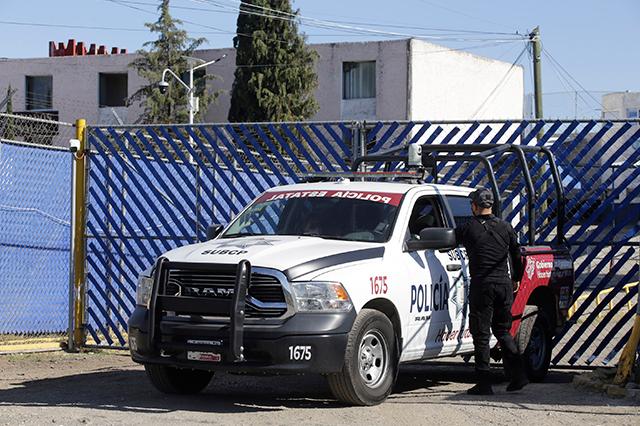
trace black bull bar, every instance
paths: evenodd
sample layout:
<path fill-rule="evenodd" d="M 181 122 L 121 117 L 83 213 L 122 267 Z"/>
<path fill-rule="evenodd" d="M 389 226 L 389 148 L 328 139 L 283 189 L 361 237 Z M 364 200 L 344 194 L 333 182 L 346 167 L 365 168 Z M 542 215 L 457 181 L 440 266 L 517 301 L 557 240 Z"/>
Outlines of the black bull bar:
<path fill-rule="evenodd" d="M 154 268 L 154 283 L 149 307 L 148 324 L 150 346 L 155 349 L 160 320 L 160 314 L 163 310 L 174 311 L 179 311 L 189 306 L 189 312 L 206 314 L 212 304 L 219 304 L 222 310 L 229 307 L 228 301 L 221 300 L 191 301 L 159 295 L 160 283 L 166 282 L 168 272 L 167 265 L 169 261 L 165 258 L 160 258 Z M 237 264 L 233 296 L 229 311 L 230 316 L 229 341 L 227 352 L 228 359 L 238 362 L 244 361 L 244 331 L 246 298 L 250 284 L 251 270 L 251 263 L 247 260 L 242 260 Z"/>

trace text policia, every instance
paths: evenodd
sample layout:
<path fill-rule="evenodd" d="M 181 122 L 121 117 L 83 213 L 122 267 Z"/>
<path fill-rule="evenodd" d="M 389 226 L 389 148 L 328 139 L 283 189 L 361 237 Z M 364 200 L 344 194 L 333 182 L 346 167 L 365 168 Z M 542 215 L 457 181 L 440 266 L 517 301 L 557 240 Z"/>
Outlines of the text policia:
<path fill-rule="evenodd" d="M 339 198 L 354 199 L 398 206 L 402 198 L 402 194 L 377 192 L 357 191 L 292 191 L 288 192 L 268 192 L 264 194 L 259 198 L 258 202 L 264 202 L 297 198 Z"/>

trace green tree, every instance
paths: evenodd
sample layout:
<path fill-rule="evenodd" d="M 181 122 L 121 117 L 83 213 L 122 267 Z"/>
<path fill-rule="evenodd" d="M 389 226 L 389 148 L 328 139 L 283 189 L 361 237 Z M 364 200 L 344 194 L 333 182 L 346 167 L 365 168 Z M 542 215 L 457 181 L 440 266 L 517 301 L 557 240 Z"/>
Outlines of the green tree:
<path fill-rule="evenodd" d="M 237 34 L 234 38 L 234 46 L 236 50 L 236 70 L 231 96 L 231 104 L 228 117 L 231 122 L 286 121 L 301 121 L 309 118 L 319 109 L 313 94 L 318 81 L 313 67 L 319 55 L 305 45 L 305 37 L 299 34 L 297 21 L 289 0 L 244 0 L 240 6 L 240 11 L 237 21 Z M 279 19 L 259 15 L 279 15 Z"/>
<path fill-rule="evenodd" d="M 207 40 L 203 38 L 190 38 L 185 30 L 180 29 L 182 21 L 171 17 L 169 7 L 169 0 L 162 0 L 158 8 L 160 15 L 156 22 L 144 24 L 153 33 L 158 33 L 158 38 L 154 41 L 146 42 L 143 46 L 149 50 L 142 49 L 137 51 L 138 57 L 130 64 L 148 83 L 133 94 L 129 99 L 129 104 L 137 102 L 144 110 L 137 122 L 148 123 L 183 123 L 188 121 L 187 92 L 185 87 L 168 75 L 166 81 L 170 84 L 166 92 L 161 94 L 158 84 L 162 77 L 162 73 L 165 68 L 169 68 L 178 75 L 188 84 L 188 62 L 187 57 L 192 57 L 195 50 Z M 217 93 L 210 92 L 206 86 L 207 80 L 214 77 L 210 75 L 201 75 L 197 79 L 194 75 L 194 82 L 199 100 L 200 111 L 196 116 L 195 121 L 203 117 L 209 104 L 217 98 Z"/>

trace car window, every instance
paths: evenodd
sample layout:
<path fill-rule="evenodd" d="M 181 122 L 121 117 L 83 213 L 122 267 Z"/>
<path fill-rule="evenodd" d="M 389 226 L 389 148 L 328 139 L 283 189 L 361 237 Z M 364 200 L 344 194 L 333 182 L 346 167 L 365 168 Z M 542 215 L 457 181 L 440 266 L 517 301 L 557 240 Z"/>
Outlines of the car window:
<path fill-rule="evenodd" d="M 388 240 L 402 199 L 402 194 L 359 191 L 277 191 L 267 192 L 239 216 L 221 236 L 221 238 L 231 238 L 249 235 L 281 235 L 314 236 L 329 239 L 371 242 L 384 242 Z"/>
<path fill-rule="evenodd" d="M 471 210 L 471 203 L 469 198 L 465 196 L 459 196 L 449 195 L 444 198 L 446 198 L 454 218 L 455 226 L 460 226 L 468 222 L 473 218 L 473 214 Z"/>
<path fill-rule="evenodd" d="M 408 224 L 408 232 L 413 239 L 417 239 L 421 230 L 425 228 L 436 227 L 443 227 L 443 223 L 441 211 L 439 204 L 436 198 L 432 196 L 419 198 L 414 205 Z"/>

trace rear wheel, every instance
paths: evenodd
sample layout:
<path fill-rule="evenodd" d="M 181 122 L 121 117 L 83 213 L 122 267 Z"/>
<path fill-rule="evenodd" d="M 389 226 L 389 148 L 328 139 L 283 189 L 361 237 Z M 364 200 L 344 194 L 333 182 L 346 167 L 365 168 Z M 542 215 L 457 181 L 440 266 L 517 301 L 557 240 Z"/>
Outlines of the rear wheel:
<path fill-rule="evenodd" d="M 147 375 L 154 387 L 163 393 L 176 394 L 194 394 L 200 392 L 208 385 L 214 374 L 213 372 L 194 370 L 178 369 L 173 367 L 161 365 L 148 364 L 144 366 Z"/>
<path fill-rule="evenodd" d="M 328 379 L 329 387 L 336 398 L 343 402 L 356 405 L 375 405 L 384 401 L 391 392 L 395 380 L 397 368 L 397 360 L 395 336 L 391 321 L 381 312 L 371 309 L 363 309 L 358 316 L 349 334 L 344 365 L 341 372 L 329 375 Z"/>
<path fill-rule="evenodd" d="M 528 378 L 533 382 L 540 382 L 546 377 L 550 365 L 552 349 L 552 337 L 549 319 L 545 311 L 534 306 L 527 306 L 525 310 L 518 334 L 518 344 L 519 348 L 524 347 L 523 354 L 523 358 Z"/>

